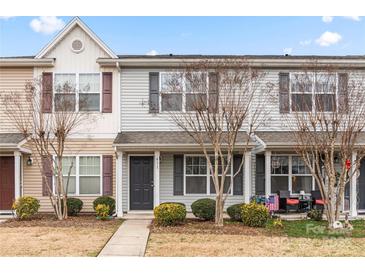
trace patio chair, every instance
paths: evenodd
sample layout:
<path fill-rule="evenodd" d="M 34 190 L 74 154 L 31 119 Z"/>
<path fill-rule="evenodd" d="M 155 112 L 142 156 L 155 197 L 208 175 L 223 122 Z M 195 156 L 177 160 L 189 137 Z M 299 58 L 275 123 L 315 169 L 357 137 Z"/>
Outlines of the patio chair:
<path fill-rule="evenodd" d="M 299 209 L 299 200 L 290 198 L 290 191 L 278 191 L 279 199 L 279 207 L 280 209 L 284 209 L 287 212 L 289 212 L 289 209 L 294 209 L 292 210 L 298 211 Z"/>
<path fill-rule="evenodd" d="M 319 190 L 314 190 L 316 191 L 311 191 L 312 201 L 312 205 L 314 209 L 318 209 L 323 210 L 324 208 L 325 201 L 323 199 Z"/>

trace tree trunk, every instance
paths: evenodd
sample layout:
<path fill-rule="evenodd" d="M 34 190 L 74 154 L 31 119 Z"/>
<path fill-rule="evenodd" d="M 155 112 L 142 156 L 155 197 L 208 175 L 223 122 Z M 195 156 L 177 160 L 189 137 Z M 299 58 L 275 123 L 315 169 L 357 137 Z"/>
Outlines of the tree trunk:
<path fill-rule="evenodd" d="M 216 197 L 216 201 L 215 218 L 215 225 L 219 226 L 223 226 L 223 209 L 224 205 L 223 198 L 221 194 L 218 194 Z"/>

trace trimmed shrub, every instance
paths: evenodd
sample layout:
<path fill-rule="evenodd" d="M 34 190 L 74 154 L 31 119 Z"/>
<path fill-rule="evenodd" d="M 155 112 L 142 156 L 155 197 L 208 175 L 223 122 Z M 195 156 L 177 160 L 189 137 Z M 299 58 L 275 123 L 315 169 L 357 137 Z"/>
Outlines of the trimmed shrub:
<path fill-rule="evenodd" d="M 232 221 L 237 221 L 242 222 L 241 212 L 243 204 L 245 203 L 240 203 L 242 204 L 237 204 L 231 205 L 231 206 L 227 208 L 227 213 Z"/>
<path fill-rule="evenodd" d="M 67 207 L 68 215 L 71 216 L 75 216 L 79 214 L 82 209 L 83 205 L 83 201 L 77 198 L 67 198 Z"/>
<path fill-rule="evenodd" d="M 204 220 L 213 220 L 215 217 L 215 210 L 216 204 L 215 200 L 207 198 L 203 198 L 205 199 L 200 199 L 193 202 L 191 206 L 192 209 L 192 213 L 197 217 Z"/>
<path fill-rule="evenodd" d="M 322 221 L 323 217 L 323 211 L 321 211 L 323 210 L 314 209 L 310 210 L 307 214 L 307 217 L 310 219 L 317 221 Z"/>
<path fill-rule="evenodd" d="M 187 206 L 183 203 L 179 202 L 163 202 L 165 203 L 161 203 L 158 205 L 171 204 L 175 204 L 183 206 L 185 209 L 186 207 Z"/>
<path fill-rule="evenodd" d="M 109 207 L 109 216 L 110 216 L 114 213 L 115 209 L 115 199 L 111 197 L 107 196 L 103 196 L 96 198 L 93 202 L 93 207 L 95 211 L 97 206 L 97 205 L 101 204 L 108 205 Z"/>
<path fill-rule="evenodd" d="M 156 207 L 155 206 L 154 212 L 155 220 L 158 225 L 165 226 L 171 226 L 183 223 L 186 217 L 186 209 L 184 204 L 178 203 L 163 203 Z"/>
<path fill-rule="evenodd" d="M 12 207 L 16 212 L 17 217 L 20 219 L 25 219 L 29 218 L 33 216 L 38 212 L 40 205 L 39 200 L 29 196 L 25 196 L 17 199 L 14 203 Z"/>
<path fill-rule="evenodd" d="M 103 204 L 99 204 L 95 207 L 96 215 L 99 219 L 104 220 L 108 219 L 109 215 L 110 209 L 109 205 Z"/>
<path fill-rule="evenodd" d="M 253 203 L 246 204 L 241 207 L 242 208 L 241 212 L 242 222 L 246 225 L 252 227 L 265 227 L 270 217 L 270 215 L 268 210 L 264 205 L 251 202 Z"/>

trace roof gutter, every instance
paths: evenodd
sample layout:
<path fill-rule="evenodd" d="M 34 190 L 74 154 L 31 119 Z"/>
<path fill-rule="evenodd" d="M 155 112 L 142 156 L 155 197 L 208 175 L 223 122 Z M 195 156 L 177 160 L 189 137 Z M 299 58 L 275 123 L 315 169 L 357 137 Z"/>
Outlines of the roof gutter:
<path fill-rule="evenodd" d="M 38 59 L 20 58 L 0 58 L 0 67 L 53 67 L 55 63 L 55 59 L 53 58 Z"/>

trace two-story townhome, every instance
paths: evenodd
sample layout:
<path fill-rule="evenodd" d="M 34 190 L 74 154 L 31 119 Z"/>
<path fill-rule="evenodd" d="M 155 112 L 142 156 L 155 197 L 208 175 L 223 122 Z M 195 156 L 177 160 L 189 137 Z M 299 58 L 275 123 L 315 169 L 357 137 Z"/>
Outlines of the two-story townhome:
<path fill-rule="evenodd" d="M 91 111 L 95 119 L 78 129 L 69 142 L 70 151 L 69 158 L 75 162 L 76 168 L 73 174 L 73 192 L 69 194 L 81 197 L 85 203 L 84 211 L 92 211 L 91 200 L 100 195 L 110 195 L 116 198 L 118 216 L 131 212 L 150 212 L 157 205 L 164 202 L 183 202 L 189 211 L 191 203 L 200 198 L 214 197 L 214 192 L 206 162 L 198 145 L 171 120 L 170 111 L 184 112 L 188 108 L 183 89 L 183 94 L 168 94 L 164 88 L 171 72 L 185 63 L 197 62 L 204 59 L 225 58 L 234 58 L 238 56 L 167 55 L 147 56 L 115 55 L 79 18 L 75 18 L 35 57 L 0 58 L 0 92 L 11 90 L 21 91 L 25 82 L 40 75 L 51 78 L 53 85 L 46 90 L 54 97 L 59 96 L 54 86 L 63 81 L 73 82 L 77 88 L 76 100 L 82 96 L 90 96 L 90 106 L 85 110 L 75 109 L 75 111 Z M 269 115 L 251 138 L 245 155 L 235 155 L 230 176 L 235 173 L 242 158 L 244 162 L 242 171 L 231 181 L 232 186 L 225 205 L 248 202 L 253 195 L 269 195 L 280 190 L 289 190 L 293 196 L 304 190 L 307 194 L 316 188 L 313 178 L 306 170 L 299 156 L 295 154 L 294 143 L 290 138 L 283 116 L 293 111 L 291 101 L 295 99 L 295 93 L 291 88 L 295 73 L 300 73 L 306 63 L 315 60 L 319 63 L 338 66 L 344 72 L 336 74 L 336 98 L 340 96 L 339 88 L 341 81 L 350 80 L 360 73 L 365 75 L 365 58 L 361 56 L 242 56 L 254 67 L 266 73 L 261 85 L 271 83 L 274 88 L 264 104 Z M 0 110 L 0 210 L 9 210 L 13 199 L 21 195 L 31 195 L 41 200 L 41 211 L 51 211 L 50 204 L 43 190 L 41 176 L 35 165 L 29 165 L 29 160 L 32 156 L 32 150 L 3 113 L 1 105 Z M 361 168 L 359 178 L 355 177 L 348 186 L 342 208 L 353 216 L 365 209 L 365 162 Z M 87 83 L 93 86 L 92 91 L 83 94 L 82 87 Z M 246 129 L 242 127 L 239 140 L 248 139 Z M 281 164 L 280 170 L 271 163 L 279 160 Z M 54 104 L 49 104 L 49 111 L 55 111 Z M 244 143 L 238 143 L 237 147 L 244 146 Z M 82 170 L 90 171 L 87 175 Z"/>

